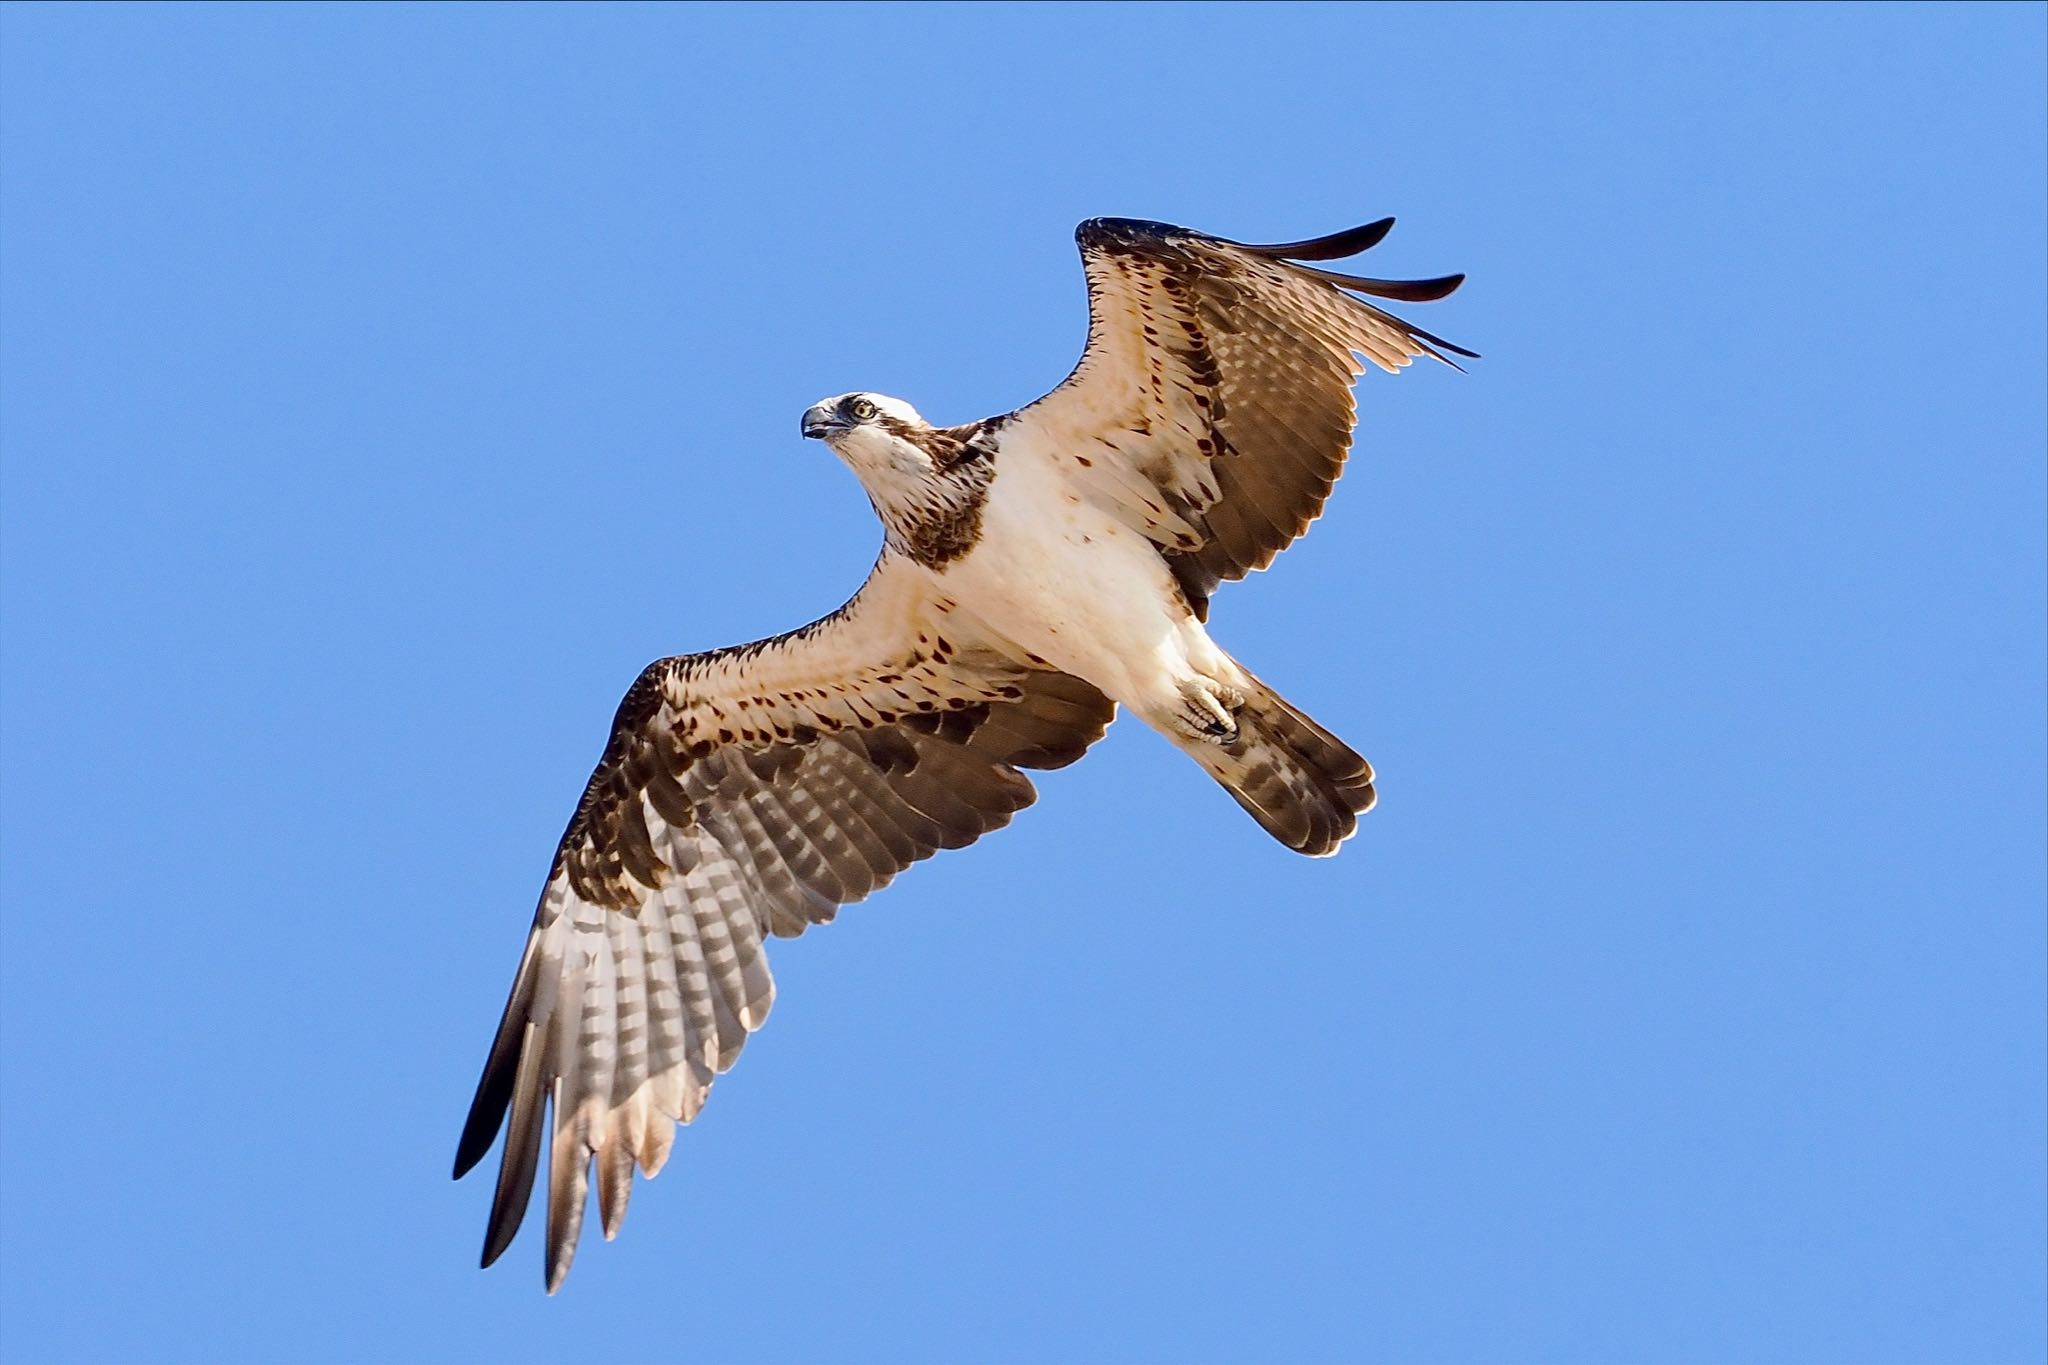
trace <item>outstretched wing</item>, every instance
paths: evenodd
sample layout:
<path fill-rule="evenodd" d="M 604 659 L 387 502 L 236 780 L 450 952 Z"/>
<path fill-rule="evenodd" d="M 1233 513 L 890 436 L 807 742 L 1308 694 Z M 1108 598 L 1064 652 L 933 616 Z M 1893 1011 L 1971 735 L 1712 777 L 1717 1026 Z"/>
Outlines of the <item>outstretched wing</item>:
<path fill-rule="evenodd" d="M 858 596 L 838 612 L 796 632 L 752 645 L 658 662 L 644 671 L 622 701 L 605 751 L 561 842 L 457 1152 L 458 1179 L 487 1154 L 502 1123 L 509 1129 L 482 1258 L 489 1266 L 512 1240 L 527 1208 L 552 1108 L 547 1224 L 547 1283 L 553 1293 L 572 1263 L 595 1161 L 605 1236 L 616 1234 L 636 1167 L 652 1176 L 667 1159 L 677 1122 L 688 1123 L 769 1009 L 774 989 L 762 949 L 765 935 L 793 936 L 880 887 L 913 862 L 1001 827 L 1036 794 L 1019 770 L 1068 764 L 1105 732 L 1114 705 L 1085 681 L 980 653 L 947 635 L 946 621 L 902 562 L 886 555 Z"/>
<path fill-rule="evenodd" d="M 1085 497 L 1146 533 L 1160 546 L 1199 616 L 1206 620 L 1208 595 L 1221 583 L 1263 568 L 1319 514 L 1347 454 L 1356 417 L 1351 384 L 1364 371 L 1358 355 L 1392 373 L 1420 356 L 1474 355 L 1354 297 L 1355 292 L 1408 301 L 1434 301 L 1457 288 L 1463 275 L 1414 282 L 1349 277 L 1302 263 L 1352 256 L 1376 244 L 1393 225 L 1390 219 L 1311 241 L 1254 247 L 1155 222 L 1094 218 L 1076 231 L 1089 286 L 1091 321 L 1086 349 L 1075 371 L 1053 393 L 1015 414 L 1038 451 Z"/>

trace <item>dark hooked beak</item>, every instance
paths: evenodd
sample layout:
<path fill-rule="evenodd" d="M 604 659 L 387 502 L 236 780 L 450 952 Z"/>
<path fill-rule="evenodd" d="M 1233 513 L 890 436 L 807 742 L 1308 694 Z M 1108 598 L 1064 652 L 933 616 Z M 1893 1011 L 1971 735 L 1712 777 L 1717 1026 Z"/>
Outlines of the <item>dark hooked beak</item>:
<path fill-rule="evenodd" d="M 821 404 L 808 409 L 802 416 L 802 435 L 806 438 L 821 439 L 840 426 L 833 411 L 828 405 Z"/>

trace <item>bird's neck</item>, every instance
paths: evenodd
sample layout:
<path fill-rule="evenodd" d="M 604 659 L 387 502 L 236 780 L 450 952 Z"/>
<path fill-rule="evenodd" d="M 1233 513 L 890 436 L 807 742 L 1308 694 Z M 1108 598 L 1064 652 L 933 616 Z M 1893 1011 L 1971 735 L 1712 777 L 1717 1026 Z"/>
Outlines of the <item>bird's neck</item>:
<path fill-rule="evenodd" d="M 979 538 L 983 507 L 997 470 L 992 455 L 977 451 L 943 469 L 909 480 L 887 479 L 885 488 L 870 483 L 867 490 L 892 548 L 928 568 L 941 569 L 968 551 Z"/>

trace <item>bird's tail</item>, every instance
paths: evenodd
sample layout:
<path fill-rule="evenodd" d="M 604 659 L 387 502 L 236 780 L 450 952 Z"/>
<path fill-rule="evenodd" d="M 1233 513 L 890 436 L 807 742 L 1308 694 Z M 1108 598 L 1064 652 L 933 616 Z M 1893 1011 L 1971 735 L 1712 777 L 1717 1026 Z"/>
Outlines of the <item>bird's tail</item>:
<path fill-rule="evenodd" d="M 1260 825 L 1286 846 L 1309 856 L 1328 856 L 1356 829 L 1357 817 L 1374 805 L 1373 768 L 1363 757 L 1247 672 L 1238 684 L 1246 699 L 1235 715 L 1238 736 L 1227 744 L 1195 741 L 1188 750 Z"/>

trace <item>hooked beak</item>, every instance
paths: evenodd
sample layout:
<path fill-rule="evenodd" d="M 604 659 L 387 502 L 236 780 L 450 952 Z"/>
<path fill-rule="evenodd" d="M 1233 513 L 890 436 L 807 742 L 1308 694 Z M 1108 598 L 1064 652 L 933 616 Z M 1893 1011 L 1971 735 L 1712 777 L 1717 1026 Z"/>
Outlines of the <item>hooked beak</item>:
<path fill-rule="evenodd" d="M 808 409 L 802 416 L 802 434 L 805 438 L 820 439 L 842 426 L 832 408 L 826 404 L 820 404 Z"/>

